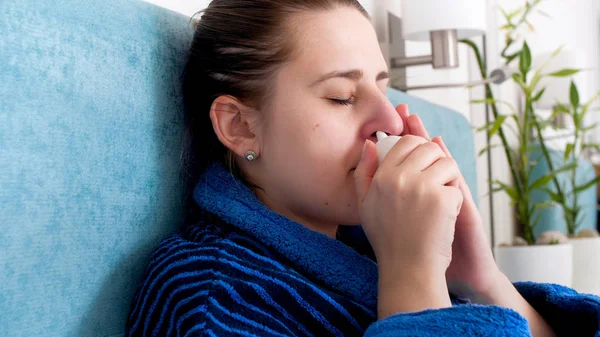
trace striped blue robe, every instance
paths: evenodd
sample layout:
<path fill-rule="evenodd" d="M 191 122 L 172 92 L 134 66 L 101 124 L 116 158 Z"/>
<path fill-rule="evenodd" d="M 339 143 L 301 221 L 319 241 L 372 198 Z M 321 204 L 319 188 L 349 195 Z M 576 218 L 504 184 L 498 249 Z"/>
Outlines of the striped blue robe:
<path fill-rule="evenodd" d="M 193 212 L 196 217 L 176 233 L 164 240 L 153 255 L 141 285 L 134 299 L 127 323 L 127 336 L 375 336 L 531 336 L 526 320 L 514 311 L 500 307 L 475 305 L 454 298 L 452 308 L 394 315 L 377 321 L 377 267 L 366 245 L 355 234 L 336 240 L 316 232 L 271 211 L 258 201 L 252 192 L 223 168 L 215 165 L 207 170 L 193 192 L 197 207 Z M 549 323 L 559 336 L 599 336 L 600 297 L 580 294 L 562 286 L 528 283 L 518 283 L 516 288 Z"/>

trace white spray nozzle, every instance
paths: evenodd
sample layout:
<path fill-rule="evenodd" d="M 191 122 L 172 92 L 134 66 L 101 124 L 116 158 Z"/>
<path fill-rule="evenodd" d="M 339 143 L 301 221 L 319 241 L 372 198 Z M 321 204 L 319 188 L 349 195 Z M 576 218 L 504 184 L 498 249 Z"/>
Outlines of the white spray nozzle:
<path fill-rule="evenodd" d="M 378 151 L 379 159 L 380 164 L 389 151 L 396 143 L 402 137 L 398 136 L 388 136 L 385 132 L 377 131 L 376 133 L 377 141 L 376 146 Z"/>
<path fill-rule="evenodd" d="M 388 136 L 385 132 L 379 131 L 378 132 L 377 130 L 376 135 L 378 142 L 382 140 L 383 139 L 387 138 Z"/>

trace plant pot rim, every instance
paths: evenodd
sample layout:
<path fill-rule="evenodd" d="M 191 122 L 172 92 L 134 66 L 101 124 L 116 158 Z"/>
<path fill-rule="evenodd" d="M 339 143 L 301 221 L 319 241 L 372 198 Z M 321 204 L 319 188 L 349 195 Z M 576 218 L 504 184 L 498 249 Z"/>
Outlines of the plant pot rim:
<path fill-rule="evenodd" d="M 569 237 L 569 240 L 576 241 L 583 241 L 600 240 L 600 237 Z"/>
<path fill-rule="evenodd" d="M 552 247 L 559 248 L 564 248 L 570 246 L 568 242 L 567 243 L 559 244 L 545 245 L 541 245 L 533 244 L 535 245 L 517 246 L 497 246 L 496 249 L 524 249 L 522 250 L 531 249 L 529 250 L 544 248 L 554 248 Z"/>

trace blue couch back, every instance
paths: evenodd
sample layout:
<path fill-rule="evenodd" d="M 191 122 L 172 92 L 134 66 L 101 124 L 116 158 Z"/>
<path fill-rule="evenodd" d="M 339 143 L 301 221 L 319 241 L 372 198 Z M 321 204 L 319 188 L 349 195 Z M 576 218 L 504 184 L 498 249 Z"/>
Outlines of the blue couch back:
<path fill-rule="evenodd" d="M 180 77 L 192 32 L 188 18 L 137 0 L 89 1 L 61 0 L 0 1 L 0 77 L 0 221 L 3 227 L 0 233 L 0 336 L 114 336 L 122 334 L 130 303 L 151 252 L 162 238 L 176 229 L 182 219 L 181 186 L 179 178 L 180 137 L 182 123 Z M 391 90 L 388 97 L 394 104 L 409 103 L 412 111 L 420 113 L 432 134 L 442 135 L 455 155 L 471 187 L 475 191 L 475 161 L 471 130 L 465 119 L 455 112 Z"/>

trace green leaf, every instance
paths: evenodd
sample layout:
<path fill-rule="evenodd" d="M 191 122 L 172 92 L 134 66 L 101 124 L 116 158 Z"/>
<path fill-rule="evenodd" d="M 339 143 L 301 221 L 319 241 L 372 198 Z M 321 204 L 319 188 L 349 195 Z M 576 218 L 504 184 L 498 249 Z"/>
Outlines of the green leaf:
<path fill-rule="evenodd" d="M 570 143 L 567 143 L 566 146 L 564 156 L 564 160 L 566 161 L 569 157 L 574 148 L 574 144 Z"/>
<path fill-rule="evenodd" d="M 563 199 L 560 194 L 557 193 L 553 191 L 549 188 L 547 187 L 543 187 L 545 188 L 540 188 L 545 192 L 546 192 L 551 199 L 552 200 L 557 203 L 561 204 L 563 203 Z"/>
<path fill-rule="evenodd" d="M 578 108 L 576 107 L 579 107 L 579 93 L 577 87 L 573 81 L 571 81 L 570 90 L 570 103 L 574 110 Z"/>
<path fill-rule="evenodd" d="M 520 52 L 516 52 L 510 55 L 505 56 L 506 61 L 505 62 L 506 65 L 510 64 L 510 63 L 520 55 Z"/>
<path fill-rule="evenodd" d="M 558 113 L 565 113 L 570 114 L 571 110 L 568 107 L 561 103 L 557 103 L 554 108 L 553 110 Z"/>
<path fill-rule="evenodd" d="M 534 229 L 538 224 L 542 214 L 543 213 L 539 212 L 536 217 L 532 224 L 532 227 L 530 228 Z"/>
<path fill-rule="evenodd" d="M 556 58 L 559 55 L 563 48 L 563 45 L 562 45 L 555 50 L 554 50 L 550 57 L 547 59 L 545 61 L 542 66 L 537 70 L 540 71 L 540 72 L 544 70 L 552 59 Z"/>
<path fill-rule="evenodd" d="M 582 133 L 583 132 L 587 132 L 592 130 L 596 128 L 598 124 L 599 123 L 593 123 L 593 124 L 586 127 L 581 128 Z"/>
<path fill-rule="evenodd" d="M 545 16 L 547 18 L 552 18 L 547 12 L 540 10 L 536 11 L 543 16 Z"/>
<path fill-rule="evenodd" d="M 523 78 L 522 74 L 518 73 L 516 73 L 512 75 L 513 80 L 524 90 L 528 90 L 528 89 L 523 79 Z"/>
<path fill-rule="evenodd" d="M 558 56 L 558 55 L 562 50 L 564 46 L 565 45 L 562 45 L 558 47 L 551 55 L 550 59 L 554 58 L 554 57 Z"/>
<path fill-rule="evenodd" d="M 522 6 L 521 8 L 518 8 L 514 10 L 510 13 L 508 14 L 508 18 L 511 19 L 513 18 L 524 10 Z"/>
<path fill-rule="evenodd" d="M 519 199 L 518 192 L 515 188 L 497 180 L 491 180 L 492 184 L 496 184 L 500 186 L 499 187 L 494 189 L 494 192 L 501 191 L 505 191 L 507 194 L 512 200 L 512 201 L 516 203 Z"/>
<path fill-rule="evenodd" d="M 574 190 L 575 193 L 577 193 L 585 190 L 593 186 L 599 182 L 600 182 L 600 176 L 599 176 L 582 185 L 576 186 Z"/>
<path fill-rule="evenodd" d="M 492 122 L 487 123 L 481 126 L 476 128 L 475 130 L 478 132 L 479 132 L 491 129 L 495 122 L 492 121 Z"/>
<path fill-rule="evenodd" d="M 496 103 L 496 100 L 494 99 L 480 99 L 476 100 L 471 100 L 470 103 L 473 104 L 492 104 Z"/>
<path fill-rule="evenodd" d="M 542 88 L 536 95 L 532 98 L 532 102 L 535 102 L 539 100 L 542 96 L 546 89 L 547 88 Z"/>
<path fill-rule="evenodd" d="M 590 148 L 595 150 L 599 152 L 600 152 L 600 145 L 595 143 L 585 143 L 587 144 L 583 144 L 582 147 L 583 150 Z"/>
<path fill-rule="evenodd" d="M 494 148 L 502 146 L 502 144 L 489 144 L 491 145 L 487 145 L 481 149 L 478 153 L 478 156 L 480 156 L 484 154 L 485 152 Z"/>
<path fill-rule="evenodd" d="M 502 104 L 507 107 L 511 109 L 511 111 L 515 114 L 517 114 L 517 112 L 513 105 L 507 101 L 503 100 L 493 99 L 479 99 L 477 100 L 471 100 L 470 103 L 473 104 Z"/>
<path fill-rule="evenodd" d="M 600 98 L 600 91 L 599 91 L 587 102 L 582 107 L 580 115 L 581 115 L 581 119 L 583 120 L 591 105 L 599 98 Z"/>
<path fill-rule="evenodd" d="M 534 205 L 534 210 L 541 211 L 541 210 L 557 206 L 557 203 L 552 200 L 545 200 L 545 201 L 538 203 Z"/>
<path fill-rule="evenodd" d="M 527 20 L 525 20 L 525 22 L 530 30 L 531 32 L 535 32 L 535 29 L 533 25 Z"/>
<path fill-rule="evenodd" d="M 567 68 L 554 72 L 550 73 L 549 72 L 548 76 L 557 77 L 565 77 L 573 75 L 581 71 L 581 69 Z"/>
<path fill-rule="evenodd" d="M 547 185 L 552 179 L 555 176 L 552 174 L 547 174 L 535 180 L 529 187 L 531 189 L 538 189 L 542 187 Z"/>
<path fill-rule="evenodd" d="M 545 190 L 546 189 L 542 189 L 559 173 L 570 170 L 574 169 L 579 165 L 576 163 L 572 163 L 563 166 L 550 172 L 547 174 L 537 179 L 531 184 L 529 186 L 530 189 L 541 189 Z"/>
<path fill-rule="evenodd" d="M 511 21 L 511 18 L 507 12 L 500 6 L 498 6 L 499 11 L 500 11 L 508 23 L 509 22 Z"/>
<path fill-rule="evenodd" d="M 572 170 L 578 167 L 578 163 L 576 162 L 568 164 L 567 164 L 553 171 L 552 172 L 556 174 Z"/>
<path fill-rule="evenodd" d="M 500 115 L 494 122 L 493 126 L 492 127 L 489 131 L 489 137 L 493 136 L 501 127 L 503 123 L 507 117 L 506 115 Z"/>
<path fill-rule="evenodd" d="M 529 47 L 527 43 L 528 42 L 524 42 L 523 47 L 520 53 L 519 68 L 520 71 L 523 76 L 524 77 L 529 71 L 531 67 L 531 55 Z"/>
<path fill-rule="evenodd" d="M 541 72 L 542 71 L 537 70 L 531 80 L 531 82 L 529 86 L 529 92 L 533 92 L 537 86 L 539 81 L 542 79 L 543 75 Z"/>
<path fill-rule="evenodd" d="M 521 121 L 519 119 L 519 115 L 518 117 L 516 113 L 511 115 L 510 116 L 514 121 L 517 126 L 517 128 L 518 128 L 520 132 L 521 130 Z"/>

